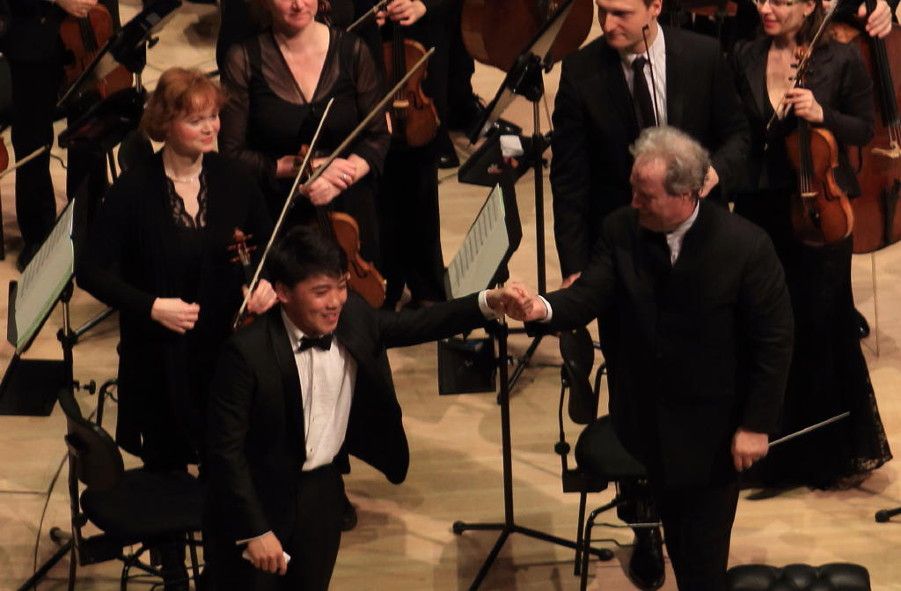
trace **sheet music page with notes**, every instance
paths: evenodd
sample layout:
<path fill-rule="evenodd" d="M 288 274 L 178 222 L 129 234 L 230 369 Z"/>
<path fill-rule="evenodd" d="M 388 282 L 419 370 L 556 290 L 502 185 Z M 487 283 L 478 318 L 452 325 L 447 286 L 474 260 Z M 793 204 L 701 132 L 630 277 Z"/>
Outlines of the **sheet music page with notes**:
<path fill-rule="evenodd" d="M 8 321 L 14 321 L 16 326 L 16 342 L 12 343 L 20 354 L 22 348 L 40 327 L 45 317 L 56 303 L 67 283 L 74 273 L 74 247 L 72 237 L 75 199 L 68 204 L 50 234 L 23 273 L 16 292 L 15 317 Z"/>
<path fill-rule="evenodd" d="M 489 195 L 475 220 L 469 229 L 461 246 L 446 270 L 446 286 L 449 298 L 457 298 L 488 288 L 511 245 L 506 226 L 506 213 L 501 185 L 496 185 Z"/>

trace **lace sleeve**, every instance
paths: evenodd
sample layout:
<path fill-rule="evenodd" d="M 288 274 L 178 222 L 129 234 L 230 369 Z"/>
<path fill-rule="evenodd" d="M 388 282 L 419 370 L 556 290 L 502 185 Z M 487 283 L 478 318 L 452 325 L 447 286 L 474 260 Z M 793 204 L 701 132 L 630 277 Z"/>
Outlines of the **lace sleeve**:
<path fill-rule="evenodd" d="M 246 45 L 243 43 L 232 46 L 227 55 L 221 75 L 222 84 L 227 95 L 227 100 L 220 113 L 221 125 L 219 136 L 219 147 L 222 154 L 231 157 L 245 165 L 250 172 L 265 186 L 275 183 L 276 162 L 262 153 L 249 148 L 246 142 L 250 102 L 249 92 L 250 72 L 250 64 Z"/>
<path fill-rule="evenodd" d="M 356 88 L 357 106 L 362 118 L 376 106 L 386 90 L 369 49 L 363 41 L 354 37 L 353 62 L 355 70 L 353 76 Z M 351 152 L 366 160 L 370 167 L 371 173 L 377 177 L 381 175 L 390 140 L 383 108 L 381 113 L 375 116 L 367 127 L 360 135 L 351 148 Z"/>

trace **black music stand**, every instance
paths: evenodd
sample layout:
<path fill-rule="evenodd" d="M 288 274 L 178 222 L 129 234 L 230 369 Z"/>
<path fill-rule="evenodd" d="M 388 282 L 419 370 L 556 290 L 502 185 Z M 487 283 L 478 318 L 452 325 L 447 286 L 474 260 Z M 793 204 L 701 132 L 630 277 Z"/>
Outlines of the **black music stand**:
<path fill-rule="evenodd" d="M 546 292 L 546 260 L 544 230 L 544 153 L 549 146 L 549 138 L 541 132 L 539 102 L 545 93 L 542 72 L 550 71 L 553 64 L 550 54 L 554 42 L 573 5 L 573 0 L 566 0 L 536 34 L 528 45 L 517 58 L 469 139 L 473 143 L 491 131 L 502 114 L 518 95 L 532 102 L 533 112 L 533 133 L 529 149 L 524 158 L 533 166 L 534 175 L 537 276 L 537 288 L 540 294 Z M 511 388 L 515 385 L 540 343 L 542 336 L 535 336 L 526 352 L 518 361 L 510 379 Z"/>
<path fill-rule="evenodd" d="M 0 386 L 0 406 L 3 414 L 36 414 L 47 416 L 52 410 L 60 388 L 82 389 L 93 394 L 97 388 L 94 380 L 83 385 L 74 379 L 73 358 L 72 352 L 80 333 L 72 329 L 70 324 L 69 303 L 73 290 L 73 279 L 76 248 L 82 238 L 86 215 L 86 182 L 81 185 L 78 196 L 70 201 L 59 217 L 53 230 L 22 274 L 21 281 L 10 281 L 7 339 L 15 348 L 15 353 Z M 22 359 L 21 355 L 27 351 L 58 303 L 62 305 L 63 325 L 56 334 L 63 351 L 63 360 L 42 360 Z M 22 591 L 33 589 L 61 559 L 70 552 L 72 541 L 70 537 L 53 529 L 50 536 L 62 546 L 18 589 Z"/>
<path fill-rule="evenodd" d="M 506 264 L 521 242 L 521 228 L 513 184 L 513 174 L 507 170 L 492 191 L 469 230 L 463 244 L 446 271 L 447 296 L 451 298 L 502 283 L 508 276 Z M 515 520 L 513 498 L 512 455 L 509 397 L 511 387 L 508 370 L 508 354 L 507 349 L 508 327 L 504 321 L 492 322 L 488 331 L 497 344 L 497 359 L 499 389 L 498 400 L 501 410 L 501 441 L 504 501 L 504 522 L 486 523 L 469 523 L 455 520 L 451 529 L 459 536 L 466 531 L 499 531 L 499 536 L 469 588 L 477 589 L 485 578 L 508 537 L 514 533 L 575 549 L 576 542 L 517 524 Z M 591 549 L 592 553 L 603 559 L 609 559 L 612 555 L 602 550 Z"/>

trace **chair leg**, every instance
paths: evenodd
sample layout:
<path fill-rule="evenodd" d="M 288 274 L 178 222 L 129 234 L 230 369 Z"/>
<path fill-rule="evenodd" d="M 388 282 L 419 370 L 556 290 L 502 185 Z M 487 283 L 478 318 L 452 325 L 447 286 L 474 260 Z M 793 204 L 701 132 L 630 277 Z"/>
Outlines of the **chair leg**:
<path fill-rule="evenodd" d="M 582 542 L 582 560 L 581 569 L 580 590 L 585 591 L 587 587 L 588 574 L 590 557 L 591 535 L 594 523 L 598 515 L 608 507 L 604 506 L 594 510 L 590 514 L 586 522 L 584 536 Z"/>
<path fill-rule="evenodd" d="M 69 558 L 69 567 L 67 587 L 67 591 L 74 591 L 75 587 L 78 558 L 76 549 L 75 538 L 73 538 L 72 546 Z"/>
<path fill-rule="evenodd" d="M 190 532 L 188 535 L 188 543 L 191 561 L 191 566 L 195 587 L 199 586 L 199 580 L 200 574 L 197 554 L 196 543 L 194 532 Z"/>
<path fill-rule="evenodd" d="M 578 518 L 577 527 L 576 546 L 574 562 L 574 575 L 579 576 L 581 572 L 582 562 L 582 550 L 583 532 L 587 494 L 585 491 L 581 491 L 580 498 Z"/>

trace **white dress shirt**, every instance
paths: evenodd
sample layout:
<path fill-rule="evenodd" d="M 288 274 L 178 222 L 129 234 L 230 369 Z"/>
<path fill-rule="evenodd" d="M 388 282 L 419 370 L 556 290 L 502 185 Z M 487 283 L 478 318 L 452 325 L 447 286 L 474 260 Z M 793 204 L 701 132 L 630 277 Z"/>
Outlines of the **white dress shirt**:
<path fill-rule="evenodd" d="M 662 28 L 657 24 L 657 34 L 649 49 L 651 68 L 646 64 L 644 68 L 645 77 L 652 101 L 656 100 L 656 113 L 659 118 L 658 125 L 663 125 L 667 124 L 666 91 L 666 63 L 665 42 Z M 639 56 L 648 56 L 644 54 L 634 54 L 630 53 L 621 55 L 621 64 L 630 93 L 634 93 L 632 62 Z"/>
<path fill-rule="evenodd" d="M 296 327 L 282 309 L 281 314 L 294 354 L 299 379 L 303 410 L 306 459 L 301 470 L 308 471 L 331 463 L 343 444 L 347 427 L 357 369 L 357 363 L 335 336 L 328 350 L 311 347 L 303 351 L 299 349 L 301 339 L 306 335 Z"/>

